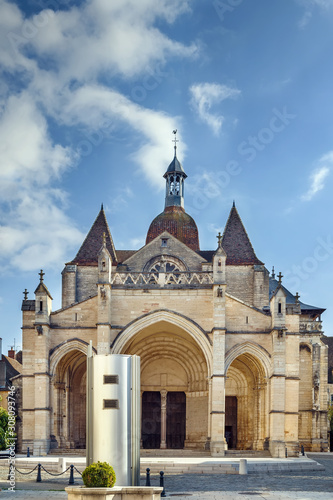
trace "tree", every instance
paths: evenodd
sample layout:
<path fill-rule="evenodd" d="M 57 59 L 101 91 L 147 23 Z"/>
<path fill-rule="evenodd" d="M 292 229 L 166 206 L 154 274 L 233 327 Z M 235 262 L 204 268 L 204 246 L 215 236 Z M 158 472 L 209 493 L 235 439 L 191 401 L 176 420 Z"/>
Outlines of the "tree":
<path fill-rule="evenodd" d="M 8 446 L 7 434 L 8 426 L 9 415 L 7 410 L 2 407 L 0 407 L 0 450 L 6 450 Z"/>

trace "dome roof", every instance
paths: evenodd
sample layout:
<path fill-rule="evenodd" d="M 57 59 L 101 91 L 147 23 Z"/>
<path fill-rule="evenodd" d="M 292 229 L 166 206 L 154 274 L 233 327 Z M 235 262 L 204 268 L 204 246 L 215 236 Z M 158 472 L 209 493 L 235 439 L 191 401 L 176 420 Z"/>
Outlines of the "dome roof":
<path fill-rule="evenodd" d="M 193 250 L 196 251 L 200 250 L 199 245 L 198 229 L 195 222 L 192 217 L 189 216 L 181 206 L 171 206 L 165 208 L 164 212 L 158 215 L 152 222 L 147 233 L 146 244 L 150 242 L 165 231 L 167 231 L 173 236 Z"/>

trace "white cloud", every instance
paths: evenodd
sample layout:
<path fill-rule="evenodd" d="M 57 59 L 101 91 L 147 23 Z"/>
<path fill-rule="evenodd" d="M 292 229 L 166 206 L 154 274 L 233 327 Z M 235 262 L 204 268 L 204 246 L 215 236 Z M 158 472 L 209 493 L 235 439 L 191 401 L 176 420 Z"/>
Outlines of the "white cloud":
<path fill-rule="evenodd" d="M 8 185 L 4 190 L 6 183 L 17 182 L 26 186 L 36 183 L 38 185 L 45 185 L 53 178 L 58 178 L 74 161 L 75 157 L 69 148 L 65 148 L 58 144 L 53 144 L 49 136 L 47 122 L 29 93 L 23 91 L 19 96 L 10 96 L 5 103 L 0 118 L 0 144 L 1 166 L 0 177 L 1 181 L 0 190 L 2 196 L 6 198 Z"/>
<path fill-rule="evenodd" d="M 229 98 L 234 98 L 241 94 L 239 90 L 228 86 L 214 83 L 199 83 L 193 85 L 190 87 L 191 99 L 191 104 L 194 110 L 198 115 L 200 119 L 210 127 L 215 135 L 218 136 L 220 132 L 224 119 L 223 115 L 211 113 L 211 107 Z"/>
<path fill-rule="evenodd" d="M 131 248 L 138 248 L 138 249 L 144 246 L 145 244 L 146 239 L 146 235 L 143 236 L 135 238 L 133 238 L 130 240 L 130 244 Z"/>
<path fill-rule="evenodd" d="M 162 19 L 172 23 L 177 16 L 189 9 L 188 1 L 164 0 L 146 0 L 138 2 L 133 0 L 118 1 L 100 0 L 90 0 L 78 8 L 52 13 L 46 10 L 47 22 L 43 27 L 37 30 L 29 42 L 36 51 L 38 56 L 49 59 L 63 80 L 76 79 L 80 81 L 94 80 L 97 76 L 107 74 L 109 78 L 115 75 L 119 75 L 126 78 L 141 74 L 147 65 L 166 61 L 171 55 L 182 58 L 195 56 L 197 49 L 195 43 L 187 46 L 169 38 L 154 26 L 157 20 Z"/>
<path fill-rule="evenodd" d="M 333 162 L 333 150 L 320 158 L 319 163 L 315 170 L 311 173 L 310 178 L 310 186 L 308 190 L 305 194 L 301 196 L 301 201 L 311 201 L 315 195 L 325 187 L 325 181 L 330 173 Z"/>
<path fill-rule="evenodd" d="M 313 13 L 316 8 L 323 10 L 326 12 L 333 7 L 333 2 L 330 0 L 296 0 L 296 2 L 306 9 L 305 10 L 299 22 L 298 21 L 298 25 L 302 30 L 307 26 L 313 16 Z"/>
<path fill-rule="evenodd" d="M 166 151 L 165 139 L 175 127 L 181 128 L 181 118 L 171 117 L 161 111 L 157 112 L 133 102 L 116 89 L 116 81 L 122 81 L 134 85 L 155 67 L 161 68 L 172 58 L 195 58 L 199 49 L 195 43 L 185 45 L 169 37 L 155 25 L 160 22 L 173 23 L 177 17 L 189 11 L 189 0 L 112 0 L 88 0 L 80 5 L 56 11 L 45 10 L 28 19 L 17 6 L 6 0 L 0 0 L 0 29 L 3 35 L 0 39 L 0 74 L 3 78 L 0 88 L 0 267 L 3 271 L 13 265 L 25 270 L 62 264 L 71 248 L 81 243 L 83 236 L 66 214 L 67 208 L 66 194 L 60 187 L 63 174 L 79 162 L 80 144 L 64 145 L 52 138 L 49 122 L 50 117 L 56 125 L 97 135 L 102 133 L 107 137 L 116 129 L 130 128 L 142 142 L 131 154 L 139 169 L 154 186 L 161 186 L 161 176 L 170 158 L 170 151 Z M 183 143 L 182 153 L 187 149 Z"/>

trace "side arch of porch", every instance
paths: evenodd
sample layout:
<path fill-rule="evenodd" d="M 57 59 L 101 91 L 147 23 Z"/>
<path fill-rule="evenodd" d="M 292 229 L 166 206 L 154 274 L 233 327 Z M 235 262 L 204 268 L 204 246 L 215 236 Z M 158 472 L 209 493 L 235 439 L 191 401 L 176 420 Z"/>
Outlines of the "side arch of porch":
<path fill-rule="evenodd" d="M 86 442 L 86 358 L 88 347 L 88 343 L 78 338 L 72 338 L 61 343 L 55 347 L 50 352 L 49 366 L 51 375 L 50 382 L 50 402 L 53 409 L 51 421 L 51 448 L 72 449 L 81 448 L 85 448 Z"/>
<path fill-rule="evenodd" d="M 265 348 L 254 342 L 247 341 L 234 345 L 226 354 L 225 366 L 226 370 L 226 420 L 225 425 L 226 437 L 229 448 L 260 450 L 268 448 L 269 438 L 270 385 L 269 380 L 271 372 L 271 356 Z"/>

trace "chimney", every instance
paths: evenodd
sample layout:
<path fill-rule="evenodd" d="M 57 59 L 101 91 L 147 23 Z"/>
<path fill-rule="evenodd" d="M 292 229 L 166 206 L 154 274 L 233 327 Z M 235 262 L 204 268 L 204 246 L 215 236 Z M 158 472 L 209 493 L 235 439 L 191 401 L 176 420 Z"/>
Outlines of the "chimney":
<path fill-rule="evenodd" d="M 15 359 L 15 351 L 12 346 L 10 350 L 8 350 L 8 357 L 14 359 Z"/>

